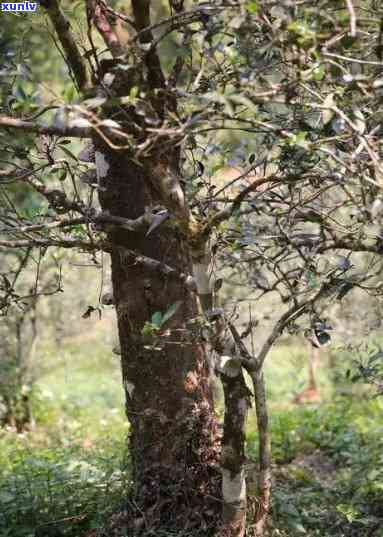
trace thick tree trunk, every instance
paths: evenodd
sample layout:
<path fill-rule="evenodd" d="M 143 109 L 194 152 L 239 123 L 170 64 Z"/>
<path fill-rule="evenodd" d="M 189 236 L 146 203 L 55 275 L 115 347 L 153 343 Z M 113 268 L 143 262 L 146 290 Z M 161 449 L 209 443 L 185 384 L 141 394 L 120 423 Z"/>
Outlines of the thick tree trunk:
<path fill-rule="evenodd" d="M 213 406 L 212 388 L 204 347 L 187 329 L 187 321 L 198 316 L 196 297 L 181 281 L 164 277 L 138 264 L 123 249 L 128 248 L 173 267 L 184 273 L 191 273 L 192 268 L 188 249 L 181 235 L 177 230 L 162 225 L 148 235 L 119 229 L 109 231 L 109 238 L 113 241 L 112 262 L 113 289 L 120 339 L 123 381 L 126 395 L 126 410 L 131 426 L 129 443 L 136 503 L 143 512 L 146 525 L 174 528 L 185 527 L 207 528 L 214 525 L 221 506 L 218 498 L 219 474 L 215 466 L 218 460 L 217 430 Z M 102 209 L 113 215 L 133 219 L 142 215 L 146 207 L 158 205 L 151 175 L 152 163 L 136 164 L 123 152 L 114 152 L 98 140 L 95 153 Z M 159 330 L 152 330 L 148 324 L 155 312 L 165 313 L 173 304 L 179 304 L 177 311 Z"/>

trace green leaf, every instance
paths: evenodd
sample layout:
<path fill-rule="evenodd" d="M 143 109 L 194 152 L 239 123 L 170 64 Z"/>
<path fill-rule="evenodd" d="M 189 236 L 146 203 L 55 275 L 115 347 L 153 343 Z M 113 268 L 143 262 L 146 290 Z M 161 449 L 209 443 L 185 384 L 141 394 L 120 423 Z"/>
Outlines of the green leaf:
<path fill-rule="evenodd" d="M 77 155 L 76 157 L 67 147 L 63 146 L 61 146 L 60 149 L 71 158 L 75 160 L 76 161 L 78 161 Z"/>
<path fill-rule="evenodd" d="M 291 529 L 295 530 L 296 533 L 303 534 L 307 534 L 307 532 L 301 522 L 294 521 L 290 521 L 288 525 L 292 528 Z"/>
<path fill-rule="evenodd" d="M 186 58 L 190 56 L 191 54 L 191 48 L 189 47 L 181 46 L 176 48 L 176 55 L 177 57 Z"/>
<path fill-rule="evenodd" d="M 257 2 L 256 0 L 252 0 L 247 2 L 246 7 L 247 11 L 252 14 L 257 14 L 258 8 Z"/>
<path fill-rule="evenodd" d="M 137 86 L 133 86 L 130 91 L 129 96 L 131 99 L 135 99 L 138 95 L 139 91 L 139 88 Z"/>
<path fill-rule="evenodd" d="M 62 182 L 66 179 L 67 175 L 67 169 L 64 169 L 61 173 L 58 178 L 60 182 Z"/>
<path fill-rule="evenodd" d="M 76 96 L 76 91 L 75 87 L 71 82 L 70 85 L 69 83 L 64 91 L 63 96 L 63 98 L 65 103 L 72 103 L 74 100 Z"/>
<path fill-rule="evenodd" d="M 13 91 L 13 95 L 15 96 L 18 101 L 26 101 L 28 98 L 21 84 L 19 83 L 18 82 Z"/>
<path fill-rule="evenodd" d="M 358 512 L 353 505 L 349 504 L 338 504 L 336 507 L 337 511 L 343 514 L 346 518 L 349 523 L 353 522 L 359 518 L 359 514 Z"/>
<path fill-rule="evenodd" d="M 177 301 L 176 303 L 172 304 L 164 314 L 162 318 L 162 320 L 161 325 L 162 325 L 168 321 L 176 312 L 179 308 L 182 303 L 182 301 Z"/>
<path fill-rule="evenodd" d="M 324 78 L 325 74 L 325 70 L 324 65 L 320 65 L 314 69 L 313 72 L 313 76 L 314 80 L 319 81 L 320 81 Z"/>
<path fill-rule="evenodd" d="M 158 311 L 154 313 L 151 318 L 151 323 L 158 328 L 161 327 L 163 321 L 163 317 L 161 312 Z"/>
<path fill-rule="evenodd" d="M 146 322 L 141 332 L 144 337 L 152 337 L 154 334 L 158 329 L 158 327 L 153 325 L 152 323 Z"/>
<path fill-rule="evenodd" d="M 307 136 L 308 133 L 304 131 L 301 131 L 296 134 L 293 134 L 289 140 L 288 139 L 288 144 L 291 146 L 296 146 L 301 147 L 304 149 L 308 149 L 309 147 L 309 141 L 306 140 Z"/>

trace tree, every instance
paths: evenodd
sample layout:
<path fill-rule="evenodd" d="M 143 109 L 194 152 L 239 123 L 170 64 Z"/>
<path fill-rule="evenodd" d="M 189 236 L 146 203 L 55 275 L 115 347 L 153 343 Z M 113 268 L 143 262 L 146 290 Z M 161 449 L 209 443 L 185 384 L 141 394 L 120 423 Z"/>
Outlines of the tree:
<path fill-rule="evenodd" d="M 269 350 L 284 330 L 301 331 L 318 347 L 331 337 L 324 313 L 331 300 L 340 300 L 356 287 L 377 294 L 381 288 L 381 146 L 379 140 L 381 104 L 382 8 L 372 1 L 278 3 L 263 1 L 198 3 L 170 0 L 168 13 L 151 13 L 151 0 L 109 3 L 99 0 L 87 0 L 85 18 L 82 2 L 74 6 L 83 38 L 76 36 L 73 17 L 58 0 L 40 1 L 78 94 L 70 92 L 67 104 L 43 102 L 20 111 L 4 106 L 0 127 L 7 132 L 35 133 L 36 140 L 2 174 L 3 184 L 22 183 L 46 201 L 33 219 L 18 215 L 12 202 L 3 218 L 1 248 L 77 248 L 86 253 L 109 252 L 112 264 L 113 300 L 117 313 L 127 414 L 131 424 L 130 447 L 136 503 L 152 526 L 219 532 L 222 537 L 242 537 L 245 533 L 246 505 L 245 458 L 245 424 L 251 396 L 243 371 L 251 377 L 259 430 L 259 497 L 254 532 L 262 536 L 270 505 L 270 446 L 263 366 Z M 249 348 L 245 341 L 257 320 L 250 318 L 246 330 L 240 335 L 233 318 L 218 300 L 223 279 L 249 280 L 258 300 L 270 292 L 280 297 L 283 311 L 262 345 Z M 219 438 L 214 413 L 211 385 L 212 369 L 218 371 L 224 388 L 225 416 L 218 477 Z M 232 158 L 243 171 L 220 186 L 210 178 Z M 69 150 L 67 138 L 90 140 L 80 153 L 74 143 Z M 365 270 L 352 270 L 356 263 L 365 264 Z M 101 210 L 93 200 L 97 190 Z M 223 278 L 215 277 L 217 263 Z"/>
<path fill-rule="evenodd" d="M 33 378 L 31 367 L 37 339 L 36 312 L 37 296 L 32 292 L 23 297 L 12 297 L 20 299 L 21 307 L 4 317 L 4 322 L 0 325 L 1 335 L 1 365 L 2 375 L 0 383 L 0 424 L 14 427 L 20 432 L 33 424 L 33 419 L 30 404 L 30 395 L 33 385 Z M 31 252 L 29 251 L 18 260 L 18 267 L 11 282 L 7 276 L 4 266 L 2 276 L 2 287 L 7 301 L 7 295 L 12 295 L 16 281 L 27 262 Z"/>

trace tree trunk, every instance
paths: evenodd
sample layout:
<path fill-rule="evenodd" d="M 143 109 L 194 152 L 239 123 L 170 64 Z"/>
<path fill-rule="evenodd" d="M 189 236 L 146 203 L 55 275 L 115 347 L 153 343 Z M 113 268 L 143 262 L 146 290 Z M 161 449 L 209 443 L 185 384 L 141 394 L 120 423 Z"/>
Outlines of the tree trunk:
<path fill-rule="evenodd" d="M 195 260 L 193 266 L 196 285 L 201 305 L 206 317 L 212 324 L 213 331 L 210 341 L 215 352 L 215 371 L 219 373 L 223 388 L 225 405 L 224 428 L 222 443 L 221 463 L 222 479 L 222 522 L 219 533 L 219 537 L 244 537 L 246 530 L 246 518 L 247 500 L 245 466 L 245 453 L 246 423 L 251 393 L 246 384 L 241 363 L 239 359 L 242 351 L 240 337 L 233 326 L 225 320 L 223 312 L 219 306 L 219 299 L 210 265 L 211 255 L 206 254 Z"/>
<path fill-rule="evenodd" d="M 254 392 L 257 420 L 259 439 L 259 464 L 258 487 L 258 498 L 259 504 L 255 518 L 254 531 L 256 537 L 263 537 L 268 519 L 271 497 L 271 444 L 267 404 L 265 385 L 262 369 L 258 369 L 251 374 L 254 388 Z"/>
<path fill-rule="evenodd" d="M 317 377 L 317 371 L 319 363 L 320 357 L 320 349 L 310 344 L 309 350 L 308 373 L 308 388 L 314 391 L 318 392 Z"/>
<path fill-rule="evenodd" d="M 231 375 L 220 373 L 225 397 L 225 409 L 224 432 L 222 447 L 222 480 L 223 514 L 221 537 L 244 537 L 246 530 L 246 513 L 247 503 L 246 480 L 244 464 L 245 460 L 245 430 L 251 392 L 247 388 L 241 366 L 231 370 Z"/>
<path fill-rule="evenodd" d="M 143 519 L 146 527 L 193 528 L 207 529 L 216 525 L 221 506 L 219 499 L 219 474 L 216 466 L 219 453 L 210 374 L 203 346 L 187 328 L 187 322 L 198 315 L 196 296 L 177 278 L 168 278 L 145 267 L 125 252 L 127 248 L 171 266 L 183 273 L 191 273 L 192 267 L 188 249 L 183 238 L 176 228 L 163 225 L 149 233 L 112 229 L 107 233 L 114 246 L 111 255 L 114 302 L 117 315 L 121 352 L 122 373 L 126 399 L 126 411 L 131 425 L 129 446 L 132 468 L 135 501 L 144 514 Z M 124 151 L 113 151 L 100 140 L 95 140 L 95 155 L 102 209 L 113 215 L 133 219 L 144 214 L 145 208 L 159 203 L 153 187 L 152 166 L 159 163 L 145 162 L 141 166 L 131 160 Z M 149 324 L 156 311 L 165 314 L 174 303 L 179 306 L 174 315 L 159 328 Z"/>

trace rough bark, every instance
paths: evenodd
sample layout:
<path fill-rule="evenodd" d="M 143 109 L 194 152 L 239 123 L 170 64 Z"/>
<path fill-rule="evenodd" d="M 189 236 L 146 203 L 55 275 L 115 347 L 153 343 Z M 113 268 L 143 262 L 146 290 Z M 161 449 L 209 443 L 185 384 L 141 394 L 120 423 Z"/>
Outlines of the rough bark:
<path fill-rule="evenodd" d="M 186 322 L 198 315 L 196 297 L 180 280 L 153 271 L 133 262 L 130 256 L 124 256 L 124 247 L 174 267 L 181 273 L 191 273 L 191 261 L 185 241 L 177 230 L 161 226 L 149 234 L 119 229 L 110 231 L 113 289 L 120 339 L 123 381 L 126 397 L 126 410 L 131 426 L 129 443 L 136 503 L 145 514 L 145 524 L 170 528 L 189 527 L 207 528 L 215 523 L 221 505 L 217 499 L 219 483 L 218 473 L 214 466 L 218 458 L 217 435 L 209 373 L 204 348 L 186 329 Z M 127 154 L 114 152 L 100 140 L 95 140 L 97 168 L 102 209 L 114 216 L 135 219 L 144 213 L 145 208 L 156 204 L 156 193 L 151 189 L 153 162 L 147 162 L 140 166 L 132 161 Z M 180 303 L 176 313 L 158 330 L 142 332 L 155 312 L 165 313 L 172 304 Z"/>
<path fill-rule="evenodd" d="M 244 465 L 245 461 L 245 433 L 250 393 L 246 385 L 241 366 L 238 366 L 230 375 L 220 374 L 223 386 L 225 399 L 225 414 L 221 464 L 222 470 L 222 489 L 223 501 L 221 537 L 244 537 L 246 529 L 246 510 L 247 506 L 246 495 L 246 481 Z"/>
<path fill-rule="evenodd" d="M 224 433 L 222 441 L 221 466 L 222 480 L 222 521 L 219 533 L 219 537 L 244 537 L 246 530 L 246 517 L 247 499 L 246 494 L 245 455 L 246 424 L 251 392 L 247 388 L 241 363 L 239 359 L 240 351 L 222 311 L 218 307 L 218 297 L 214 290 L 214 284 L 210 264 L 210 254 L 206 254 L 193 261 L 193 273 L 201 306 L 208 320 L 212 321 L 214 326 L 211 341 L 212 346 L 217 354 L 215 370 L 219 373 L 223 387 L 225 407 L 224 428 Z"/>

